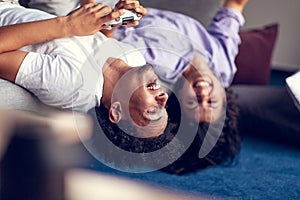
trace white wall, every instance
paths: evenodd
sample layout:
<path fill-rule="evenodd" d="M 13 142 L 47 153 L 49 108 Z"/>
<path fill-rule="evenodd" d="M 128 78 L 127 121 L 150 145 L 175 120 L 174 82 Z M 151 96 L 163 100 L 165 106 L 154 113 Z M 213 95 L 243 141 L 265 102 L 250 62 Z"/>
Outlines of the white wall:
<path fill-rule="evenodd" d="M 280 68 L 288 71 L 300 69 L 300 0 L 250 0 L 246 8 L 244 13 L 246 18 L 245 28 L 250 28 L 261 27 L 270 23 L 278 22 L 280 26 L 280 30 L 274 54 L 273 55 L 272 65 L 278 70 L 280 66 L 285 68 Z"/>

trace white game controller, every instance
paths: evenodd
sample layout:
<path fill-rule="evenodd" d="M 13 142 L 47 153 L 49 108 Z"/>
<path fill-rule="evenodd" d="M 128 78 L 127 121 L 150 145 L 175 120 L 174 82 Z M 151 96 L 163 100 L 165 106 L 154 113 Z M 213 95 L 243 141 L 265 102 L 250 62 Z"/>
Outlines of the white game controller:
<path fill-rule="evenodd" d="M 125 12 L 122 16 L 115 19 L 111 21 L 105 23 L 105 25 L 112 26 L 119 24 L 125 25 L 129 22 L 131 22 L 139 20 L 142 18 L 142 14 L 138 13 L 133 10 L 125 10 Z"/>

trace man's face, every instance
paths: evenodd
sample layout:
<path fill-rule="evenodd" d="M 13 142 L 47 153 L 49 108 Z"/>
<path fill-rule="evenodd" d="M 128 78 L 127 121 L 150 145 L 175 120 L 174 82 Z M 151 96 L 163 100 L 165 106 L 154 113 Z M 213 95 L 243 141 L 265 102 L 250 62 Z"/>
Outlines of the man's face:
<path fill-rule="evenodd" d="M 122 119 L 127 121 L 135 127 L 138 137 L 142 137 L 146 138 L 151 137 L 155 137 L 161 135 L 166 127 L 167 123 L 168 117 L 165 106 L 168 96 L 162 89 L 158 83 L 158 79 L 150 65 L 146 65 L 141 67 L 133 68 L 124 75 L 121 79 L 116 87 L 121 87 L 116 90 L 119 92 L 117 100 L 121 102 L 121 106 L 123 110 L 123 114 Z"/>
<path fill-rule="evenodd" d="M 189 65 L 183 75 L 186 80 L 183 83 L 183 87 L 179 91 L 180 97 L 179 97 L 183 106 L 183 110 L 186 114 L 189 119 L 198 122 L 208 122 L 206 123 L 214 122 L 220 118 L 224 112 L 224 106 L 226 99 L 226 94 L 224 89 L 221 85 L 219 81 L 214 75 L 211 71 L 206 63 L 201 63 L 197 62 L 192 65 Z"/>

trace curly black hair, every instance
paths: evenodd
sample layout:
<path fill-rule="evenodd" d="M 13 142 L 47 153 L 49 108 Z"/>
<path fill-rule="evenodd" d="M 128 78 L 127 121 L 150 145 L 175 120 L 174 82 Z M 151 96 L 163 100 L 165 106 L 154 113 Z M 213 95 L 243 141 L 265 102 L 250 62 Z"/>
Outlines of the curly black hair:
<path fill-rule="evenodd" d="M 235 102 L 236 95 L 229 89 L 226 90 L 227 97 L 226 118 L 221 134 L 216 144 L 208 154 L 203 158 L 199 158 L 199 153 L 201 146 L 210 126 L 208 123 L 198 123 L 197 132 L 191 144 L 183 154 L 179 157 L 175 149 L 169 156 L 178 156 L 179 158 L 174 162 L 163 168 L 163 171 L 180 175 L 223 163 L 232 163 L 240 150 L 241 142 L 241 138 L 238 132 L 237 126 L 238 108 Z M 167 110 L 169 117 L 167 126 L 163 134 L 154 138 L 138 138 L 128 134 L 120 129 L 118 125 L 111 122 L 108 118 L 108 110 L 102 105 L 95 109 L 97 120 L 107 138 L 115 145 L 120 148 L 127 151 L 137 153 L 147 153 L 152 152 L 164 147 L 172 141 L 177 140 L 175 144 L 184 146 L 183 142 L 177 137 L 175 137 L 178 131 L 181 120 L 182 120 L 181 113 L 178 109 L 180 105 L 175 95 L 170 95 L 167 104 Z M 97 133 L 95 133 L 92 139 L 97 140 Z M 119 165 L 123 163 L 129 163 L 127 162 L 120 162 Z M 183 134 L 190 134 L 189 131 Z M 153 162 L 160 162 L 159 159 Z"/>
<path fill-rule="evenodd" d="M 212 166 L 222 164 L 231 164 L 236 158 L 240 151 L 241 145 L 241 137 L 238 131 L 238 120 L 239 110 L 235 100 L 237 95 L 230 89 L 226 89 L 227 102 L 226 115 L 224 125 L 220 136 L 217 142 L 210 152 L 203 158 L 199 158 L 199 152 L 203 142 L 203 140 L 208 132 L 209 127 L 209 123 L 199 123 L 197 134 L 192 143 L 185 153 L 177 160 L 173 163 L 161 170 L 171 173 L 177 174 L 179 175 L 195 171 L 206 168 Z"/>

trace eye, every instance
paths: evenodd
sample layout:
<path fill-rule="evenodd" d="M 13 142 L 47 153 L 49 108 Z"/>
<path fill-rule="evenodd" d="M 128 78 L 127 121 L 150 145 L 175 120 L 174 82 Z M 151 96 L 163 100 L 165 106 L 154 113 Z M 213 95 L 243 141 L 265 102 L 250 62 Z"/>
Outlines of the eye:
<path fill-rule="evenodd" d="M 211 105 L 209 106 L 213 108 L 217 106 L 218 102 L 218 101 L 213 99 L 209 99 L 208 104 Z"/>
<path fill-rule="evenodd" d="M 198 102 L 194 100 L 188 100 L 185 102 L 185 106 L 186 105 L 188 109 L 194 109 L 198 106 Z"/>

